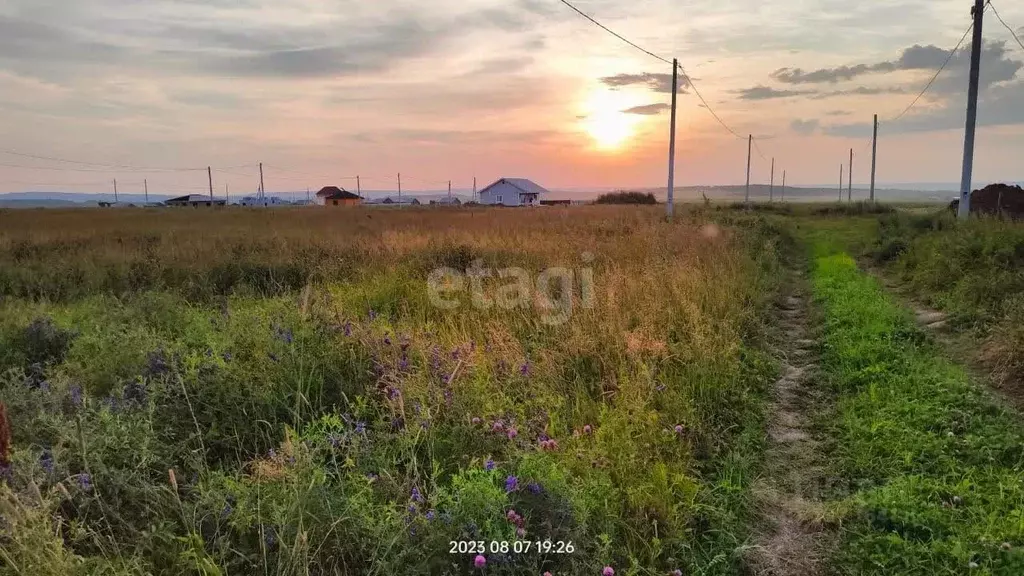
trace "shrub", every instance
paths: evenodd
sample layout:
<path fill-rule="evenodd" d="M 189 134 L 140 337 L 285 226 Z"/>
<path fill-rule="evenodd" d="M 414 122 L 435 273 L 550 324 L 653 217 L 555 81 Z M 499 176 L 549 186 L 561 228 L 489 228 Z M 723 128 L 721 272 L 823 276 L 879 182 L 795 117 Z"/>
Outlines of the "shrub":
<path fill-rule="evenodd" d="M 645 204 L 650 205 L 659 204 L 653 193 L 646 193 L 631 191 L 621 191 L 602 194 L 595 200 L 595 204 Z"/>

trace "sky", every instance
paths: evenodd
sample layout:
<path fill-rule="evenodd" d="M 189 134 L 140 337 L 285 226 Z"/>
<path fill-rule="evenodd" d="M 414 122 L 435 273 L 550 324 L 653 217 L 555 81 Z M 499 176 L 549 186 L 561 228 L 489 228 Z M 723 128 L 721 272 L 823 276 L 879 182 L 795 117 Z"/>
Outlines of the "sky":
<path fill-rule="evenodd" d="M 333 185 L 371 189 L 395 189 L 399 172 L 404 190 L 467 189 L 503 177 L 528 177 L 549 188 L 664 187 L 667 172 L 671 67 L 604 32 L 557 0 L 147 0 L 3 0 L 0 15 L 0 192 L 35 190 L 109 191 L 115 177 L 122 192 L 141 192 L 145 178 L 152 193 L 206 192 L 210 165 L 215 191 L 255 192 L 262 161 L 267 192 Z M 970 0 L 901 0 L 853 2 L 846 0 L 577 0 L 580 9 L 654 54 L 680 60 L 676 158 L 676 185 L 741 184 L 745 177 L 748 133 L 758 139 L 752 162 L 752 182 L 768 183 L 771 157 L 795 185 L 834 182 L 853 147 L 855 185 L 869 180 L 871 117 L 879 114 L 878 182 L 958 182 L 960 175 L 969 54 L 962 49 L 910 112 L 893 121 L 916 97 L 970 26 Z M 985 18 L 975 181 L 1024 180 L 1024 51 L 990 11 Z M 994 0 L 1001 17 L 1024 36 L 1024 2 Z M 694 86 L 724 123 L 739 137 L 724 128 L 694 94 Z"/>

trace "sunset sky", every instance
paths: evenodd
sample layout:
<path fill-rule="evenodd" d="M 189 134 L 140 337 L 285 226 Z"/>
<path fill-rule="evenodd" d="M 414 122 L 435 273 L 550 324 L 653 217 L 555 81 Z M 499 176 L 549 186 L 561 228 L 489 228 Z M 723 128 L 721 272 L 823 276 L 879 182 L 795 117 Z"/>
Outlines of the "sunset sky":
<path fill-rule="evenodd" d="M 107 191 L 114 176 L 123 191 L 139 192 L 146 177 L 153 192 L 203 192 L 207 187 L 206 165 L 213 165 L 216 191 L 228 184 L 238 194 L 255 191 L 258 178 L 254 163 L 265 162 L 268 192 L 336 184 L 354 188 L 347 176 L 361 175 L 363 188 L 394 188 L 398 171 L 407 190 L 439 188 L 450 178 L 459 190 L 503 176 L 529 177 L 548 187 L 665 186 L 670 68 L 605 33 L 556 0 L 379 0 L 371 3 L 348 0 L 5 0 L 0 6 L 0 192 L 28 190 Z M 879 182 L 959 182 L 968 54 L 961 51 L 916 107 L 898 122 L 884 123 L 900 113 L 925 85 L 970 24 L 970 0 L 904 0 L 856 2 L 845 0 L 636 0 L 578 0 L 577 7 L 658 55 L 677 57 L 716 112 L 735 132 L 761 137 L 760 148 L 796 185 L 834 182 L 851 146 L 857 150 L 854 183 L 867 182 L 871 114 L 880 115 Z M 1024 52 L 990 12 L 986 18 L 975 181 L 1024 179 Z M 737 184 L 743 181 L 747 144 L 721 127 L 688 88 L 679 94 L 677 184 Z M 1024 3 L 1014 0 L 992 2 L 1010 26 L 1024 26 Z M 768 182 L 768 163 L 754 154 L 754 181 Z M 130 168 L 61 163 L 18 156 L 10 152 Z M 138 171 L 129 167 L 204 168 L 200 171 Z"/>

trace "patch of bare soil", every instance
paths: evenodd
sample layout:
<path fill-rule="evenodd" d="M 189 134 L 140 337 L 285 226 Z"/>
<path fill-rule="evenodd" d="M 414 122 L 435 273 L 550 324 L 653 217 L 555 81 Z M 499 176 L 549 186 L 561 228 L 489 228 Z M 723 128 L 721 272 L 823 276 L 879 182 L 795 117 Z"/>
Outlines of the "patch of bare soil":
<path fill-rule="evenodd" d="M 755 484 L 754 491 L 761 513 L 762 523 L 755 544 L 750 550 L 748 560 L 753 573 L 766 576 L 812 576 L 822 573 L 829 536 L 822 522 L 823 510 L 817 492 L 823 481 L 823 460 L 812 427 L 812 414 L 821 401 L 822 395 L 815 385 L 817 370 L 817 342 L 809 325 L 807 300 L 800 279 L 794 279 L 792 290 L 779 305 L 781 375 L 773 385 L 773 397 L 770 406 L 769 447 L 765 457 L 766 467 L 764 476 Z"/>

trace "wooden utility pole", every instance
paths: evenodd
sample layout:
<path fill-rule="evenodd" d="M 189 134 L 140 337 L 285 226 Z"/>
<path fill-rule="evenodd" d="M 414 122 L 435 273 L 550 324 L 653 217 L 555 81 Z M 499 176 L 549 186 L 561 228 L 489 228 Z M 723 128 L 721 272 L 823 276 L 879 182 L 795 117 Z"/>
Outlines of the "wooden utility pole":
<path fill-rule="evenodd" d="M 262 201 L 265 193 L 263 173 L 263 166 L 262 162 L 259 163 L 260 181 L 260 189 L 258 195 L 258 201 Z"/>
<path fill-rule="evenodd" d="M 848 177 L 849 184 L 848 189 L 848 202 L 852 202 L 852 184 L 853 162 L 854 151 L 851 147 L 850 151 L 849 172 Z"/>
<path fill-rule="evenodd" d="M 402 190 L 401 185 L 401 176 L 399 171 L 398 176 L 398 193 L 399 201 L 401 201 Z"/>
<path fill-rule="evenodd" d="M 667 191 L 667 195 L 666 214 L 669 221 L 672 220 L 674 212 L 674 167 L 677 100 L 678 70 L 679 67 L 677 59 L 673 59 L 671 107 L 670 122 L 669 157 Z"/>
<path fill-rule="evenodd" d="M 968 98 L 964 142 L 964 147 L 960 198 L 958 210 L 958 218 L 965 219 L 969 217 L 974 153 L 974 149 L 979 85 L 980 64 L 982 41 L 983 15 L 985 8 L 985 0 L 975 0 L 974 6 L 972 10 L 973 22 L 973 35 L 969 79 Z"/>
<path fill-rule="evenodd" d="M 877 145 L 878 121 L 878 117 L 875 113 L 873 123 L 872 160 L 870 190 L 870 200 L 873 204 L 875 200 L 875 189 L 876 167 Z"/>
<path fill-rule="evenodd" d="M 784 202 L 784 198 L 786 185 L 786 170 L 784 170 L 783 174 L 781 190 L 781 196 L 780 201 Z"/>
<path fill-rule="evenodd" d="M 307 206 L 310 202 L 310 189 L 311 188 L 307 187 Z"/>
<path fill-rule="evenodd" d="M 360 176 L 358 175 L 356 176 L 357 184 L 357 195 L 361 197 L 361 187 Z"/>
<path fill-rule="evenodd" d="M 476 202 L 477 190 L 477 180 L 475 176 L 474 175 L 473 182 L 473 193 L 472 200 Z"/>
<path fill-rule="evenodd" d="M 451 180 L 449 180 L 448 183 L 448 195 L 449 205 L 451 200 L 452 194 L 452 189 Z"/>
<path fill-rule="evenodd" d="M 227 205 L 229 202 L 229 190 L 227 182 L 225 185 L 225 204 Z"/>
<path fill-rule="evenodd" d="M 119 202 L 118 201 L 118 197 L 117 182 L 115 177 L 113 180 L 113 189 L 115 197 L 115 203 Z"/>
<path fill-rule="evenodd" d="M 750 177 L 751 155 L 752 135 L 748 135 L 748 154 L 746 176 L 745 199 L 745 203 L 749 204 L 750 200 Z"/>
<path fill-rule="evenodd" d="M 209 193 L 211 202 L 214 200 L 214 196 L 212 182 L 212 168 L 208 166 Z"/>
<path fill-rule="evenodd" d="M 144 180 L 145 201 L 147 203 L 149 202 L 148 195 L 148 181 L 149 180 L 145 179 Z"/>
<path fill-rule="evenodd" d="M 773 200 L 774 184 L 774 171 L 775 161 L 774 156 L 771 161 L 771 165 L 770 188 L 770 202 L 774 201 Z"/>

